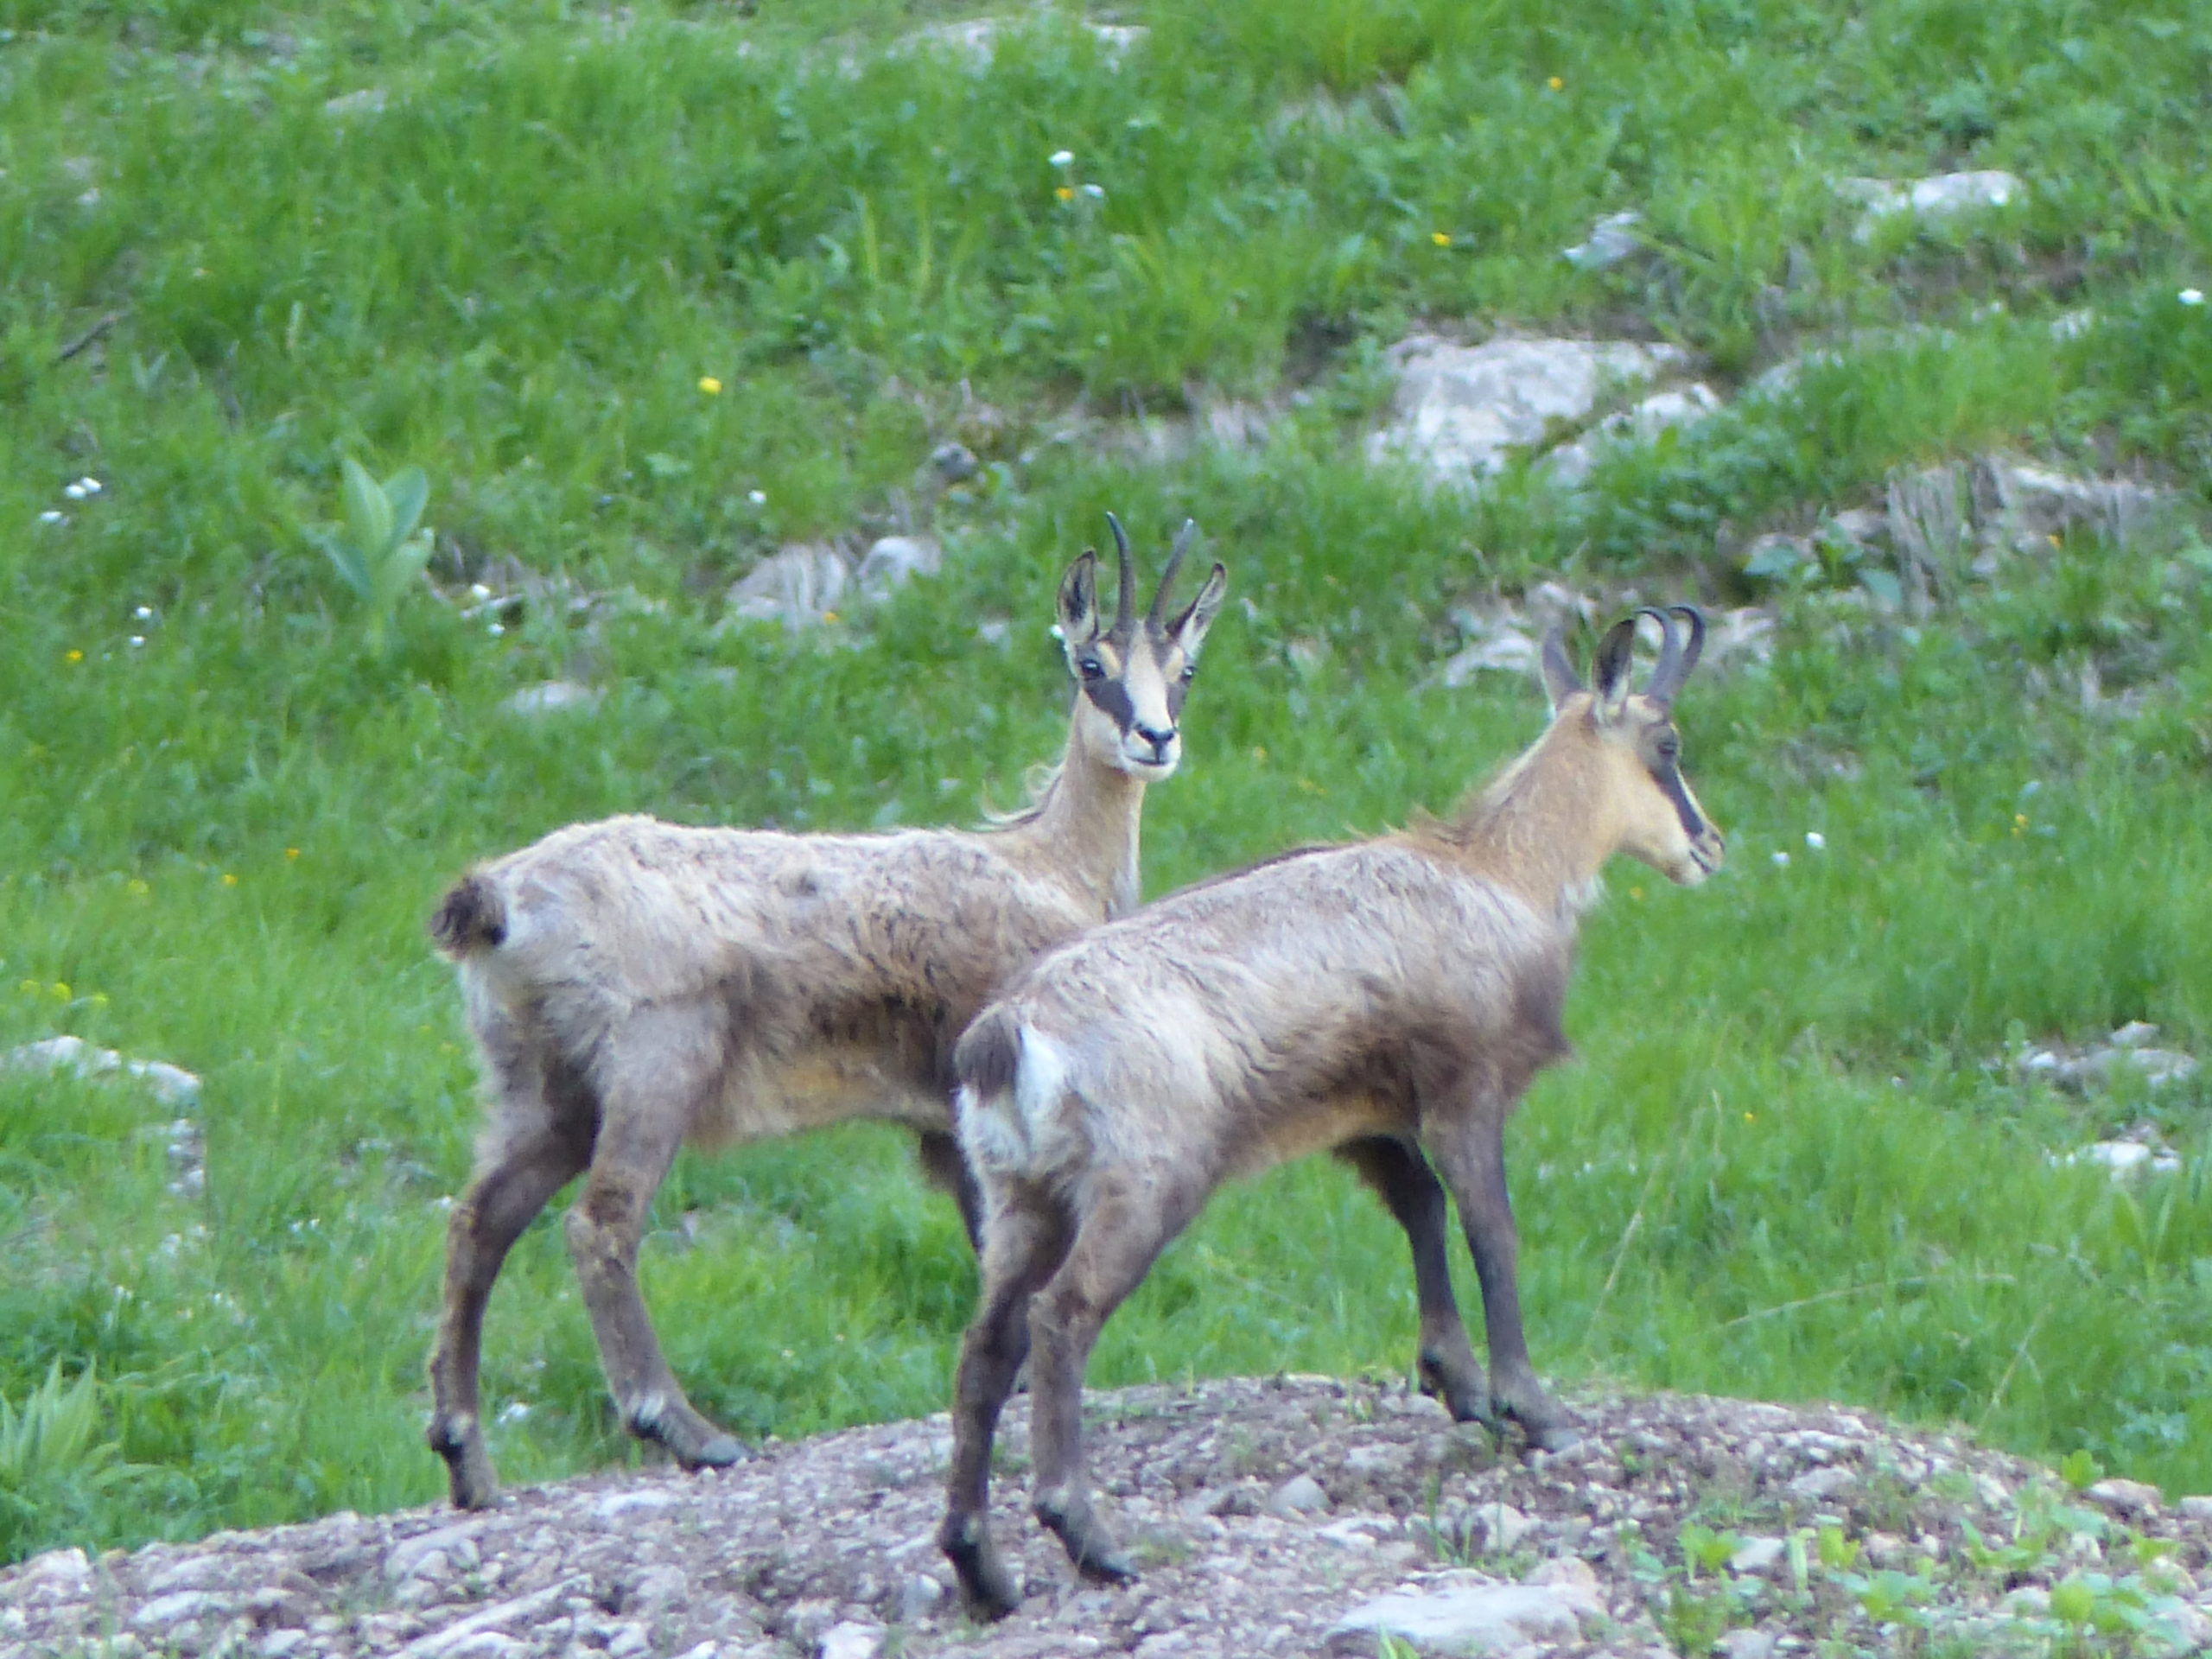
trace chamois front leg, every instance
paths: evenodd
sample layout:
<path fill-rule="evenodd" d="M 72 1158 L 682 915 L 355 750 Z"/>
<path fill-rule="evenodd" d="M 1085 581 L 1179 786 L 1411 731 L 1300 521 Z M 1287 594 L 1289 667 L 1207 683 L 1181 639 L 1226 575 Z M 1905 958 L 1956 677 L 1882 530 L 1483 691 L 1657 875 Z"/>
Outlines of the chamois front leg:
<path fill-rule="evenodd" d="M 1506 1179 L 1503 1148 L 1503 1109 L 1482 1101 L 1444 1122 L 1425 1125 L 1425 1138 L 1459 1210 L 1483 1294 L 1493 1408 L 1521 1423 L 1532 1448 L 1554 1452 L 1569 1449 L 1580 1440 L 1570 1414 L 1538 1381 L 1527 1351 L 1517 1288 L 1517 1237 Z"/>
<path fill-rule="evenodd" d="M 429 1369 L 435 1405 L 426 1439 L 448 1464 L 454 1507 L 465 1510 L 486 1508 L 497 1499 L 498 1480 L 483 1440 L 478 1386 L 483 1316 L 492 1287 L 516 1239 L 563 1184 L 583 1169 L 588 1157 L 588 1139 L 547 1121 L 508 1138 L 480 1169 L 450 1216 L 442 1321 Z"/>
<path fill-rule="evenodd" d="M 948 1510 L 938 1535 L 941 1548 L 956 1570 L 965 1603 L 974 1617 L 990 1620 L 1006 1616 L 1019 1604 L 1020 1592 L 991 1539 L 988 1526 L 989 1465 L 996 1424 L 1030 1346 L 1028 1313 L 1034 1291 L 1058 1268 L 1066 1253 L 1069 1230 L 1058 1208 L 1029 1208 L 1002 1202 L 994 1216 L 982 1259 L 983 1284 L 978 1313 L 963 1338 L 953 1404 L 954 1446 L 948 1484 Z"/>
<path fill-rule="evenodd" d="M 1449 1212 L 1445 1190 L 1417 1147 L 1395 1137 L 1377 1135 L 1352 1141 L 1337 1152 L 1379 1196 L 1406 1233 L 1412 1256 L 1420 1319 L 1418 1370 L 1424 1389 L 1441 1401 L 1459 1421 L 1484 1420 L 1490 1416 L 1490 1396 L 1482 1367 L 1473 1354 L 1451 1283 L 1446 1248 Z"/>

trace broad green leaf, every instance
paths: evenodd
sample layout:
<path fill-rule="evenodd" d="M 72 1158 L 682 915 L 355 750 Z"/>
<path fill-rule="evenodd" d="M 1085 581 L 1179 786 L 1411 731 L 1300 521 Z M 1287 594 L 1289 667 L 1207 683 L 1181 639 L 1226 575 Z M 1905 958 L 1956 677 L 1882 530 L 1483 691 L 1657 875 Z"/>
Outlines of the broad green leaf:
<path fill-rule="evenodd" d="M 342 458 L 344 508 L 355 549 L 365 562 L 378 559 L 389 547 L 393 538 L 393 508 L 384 491 L 363 467 L 349 456 Z"/>
<path fill-rule="evenodd" d="M 391 508 L 392 524 L 390 535 L 392 543 L 403 543 L 413 534 L 427 502 L 428 487 L 426 476 L 420 467 L 409 467 L 385 481 L 381 489 Z"/>
<path fill-rule="evenodd" d="M 374 585 L 359 552 L 345 537 L 323 531 L 309 531 L 310 538 L 324 552 L 342 580 L 363 601 L 372 601 Z"/>

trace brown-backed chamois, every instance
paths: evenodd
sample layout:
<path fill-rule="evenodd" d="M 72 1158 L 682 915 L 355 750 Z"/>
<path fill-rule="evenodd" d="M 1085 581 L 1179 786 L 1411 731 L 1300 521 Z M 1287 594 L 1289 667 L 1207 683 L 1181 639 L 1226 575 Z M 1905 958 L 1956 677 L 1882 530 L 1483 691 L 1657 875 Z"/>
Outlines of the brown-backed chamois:
<path fill-rule="evenodd" d="M 1637 618 L 1611 628 L 1597 652 L 1594 690 L 1581 685 L 1555 632 L 1541 656 L 1553 717 L 1540 741 L 1446 818 L 1369 842 L 1300 851 L 1187 889 L 1054 950 L 1029 966 L 962 1038 L 956 1052 L 958 1137 L 985 1200 L 982 1294 L 958 1362 L 949 1509 L 939 1538 L 976 1613 L 1003 1614 L 1018 1596 L 988 1532 L 988 1481 L 995 1425 L 1026 1353 L 1029 1368 L 1035 1511 L 1087 1576 L 1118 1583 L 1133 1573 L 1090 1504 L 1080 1438 L 1081 1380 L 1101 1325 L 1223 1182 L 1313 1150 L 1334 1150 L 1379 1191 L 1412 1243 L 1421 1319 L 1421 1371 L 1457 1417 L 1516 1418 L 1535 1446 L 1561 1449 L 1577 1438 L 1569 1415 L 1538 1381 L 1525 1351 L 1503 1146 L 1503 1126 L 1535 1071 L 1569 1052 L 1559 1023 L 1579 916 L 1597 897 L 1603 865 L 1623 851 L 1691 886 L 1719 867 L 1724 843 L 1681 775 L 1672 702 L 1702 647 L 1702 618 L 1681 607 L 1657 617 L 1664 641 L 1646 691 L 1629 688 Z M 1491 1365 L 1487 1388 L 1454 1304 L 1446 1272 L 1445 1189 L 1457 1203 L 1481 1283 Z"/>
<path fill-rule="evenodd" d="M 1077 557 L 1058 587 L 1058 629 L 1077 689 L 1063 761 L 1027 809 L 985 830 L 830 835 L 677 826 L 637 815 L 572 826 L 471 872 L 449 892 L 430 923 L 435 940 L 456 963 L 467 1018 L 481 1052 L 487 1116 L 473 1179 L 450 1217 L 442 1323 L 429 1367 L 435 1402 L 427 1439 L 447 1461 L 456 1507 L 486 1506 L 498 1491 L 480 1425 L 479 1357 L 486 1300 L 514 1239 L 566 1181 L 586 1175 L 565 1230 L 609 1385 L 626 1426 L 693 1467 L 731 1464 L 742 1448 L 689 1403 L 664 1357 L 636 1282 L 637 1255 L 649 1207 L 682 1144 L 729 1145 L 861 1117 L 900 1122 L 919 1132 L 925 1167 L 958 1197 L 972 1241 L 978 1236 L 977 1197 L 950 1133 L 951 1046 L 988 996 L 1039 952 L 1138 903 L 1140 812 L 1147 785 L 1172 774 L 1180 757 L 1179 718 L 1203 641 L 1226 593 L 1219 563 L 1189 604 L 1168 613 L 1170 588 L 1194 525 L 1179 535 L 1148 612 L 1135 612 L 1134 565 L 1120 524 L 1109 515 L 1120 558 L 1117 612 L 1101 616 L 1095 553 Z"/>

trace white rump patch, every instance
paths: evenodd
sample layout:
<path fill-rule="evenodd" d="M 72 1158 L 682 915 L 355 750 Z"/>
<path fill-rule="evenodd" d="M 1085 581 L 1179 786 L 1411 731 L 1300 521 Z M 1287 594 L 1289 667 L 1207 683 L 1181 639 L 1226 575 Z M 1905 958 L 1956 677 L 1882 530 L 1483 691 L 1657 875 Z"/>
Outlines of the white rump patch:
<path fill-rule="evenodd" d="M 1054 1134 L 1065 1102 L 1070 1069 L 1067 1053 L 1054 1039 L 1026 1025 L 1018 1027 L 1018 1053 L 1012 1091 L 986 1097 L 964 1084 L 956 1095 L 957 1133 L 963 1152 L 977 1168 L 1007 1174 L 1035 1175 L 1040 1173 L 1040 1152 L 1062 1137 Z"/>

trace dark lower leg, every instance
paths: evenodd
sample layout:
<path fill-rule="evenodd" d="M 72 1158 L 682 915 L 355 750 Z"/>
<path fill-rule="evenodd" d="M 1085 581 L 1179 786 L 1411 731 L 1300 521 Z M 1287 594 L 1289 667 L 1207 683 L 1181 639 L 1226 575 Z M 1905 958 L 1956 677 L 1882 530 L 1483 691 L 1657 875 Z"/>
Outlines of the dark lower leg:
<path fill-rule="evenodd" d="M 1195 1211 L 1196 1205 L 1149 1191 L 1142 1203 L 1116 1198 L 1097 1202 L 1082 1224 L 1064 1266 L 1031 1305 L 1032 1431 L 1035 1513 L 1060 1539 L 1072 1563 L 1089 1579 L 1118 1585 L 1134 1580 L 1135 1570 L 1094 1511 L 1087 1487 L 1080 1416 L 1083 1379 L 1090 1353 L 1104 1321 L 1142 1280 L 1160 1251 Z"/>
<path fill-rule="evenodd" d="M 1457 1421 L 1472 1421 L 1489 1415 L 1489 1394 L 1482 1368 L 1474 1357 L 1450 1281 L 1446 1245 L 1450 1214 L 1444 1189 L 1417 1148 L 1395 1137 L 1376 1136 L 1349 1142 L 1337 1151 L 1376 1192 L 1406 1233 L 1412 1256 L 1421 1324 L 1418 1365 L 1423 1388 L 1443 1402 Z"/>
<path fill-rule="evenodd" d="M 953 1405 L 954 1446 L 948 1484 L 948 1510 L 939 1533 L 939 1543 L 955 1569 L 968 1607 L 978 1618 L 995 1618 L 1013 1611 L 1020 1594 L 990 1539 L 988 1521 L 989 1467 L 995 1426 L 1029 1347 L 1027 1319 L 1033 1289 L 1057 1267 L 1065 1247 L 1065 1228 L 1057 1219 L 1006 1211 L 999 1216 L 997 1247 L 984 1256 L 984 1287 L 978 1314 L 963 1338 Z"/>
<path fill-rule="evenodd" d="M 1484 1120 L 1468 1125 L 1436 1149 L 1459 1209 L 1483 1293 L 1493 1408 L 1521 1423 L 1532 1446 L 1547 1451 L 1564 1450 L 1580 1440 L 1570 1414 L 1539 1382 L 1528 1355 L 1517 1291 L 1517 1237 L 1504 1171 L 1502 1123 Z"/>
<path fill-rule="evenodd" d="M 452 1501 L 458 1509 L 484 1508 L 496 1498 L 499 1484 L 481 1435 L 479 1373 L 483 1317 L 489 1294 L 512 1245 L 558 1188 L 583 1167 L 587 1154 L 576 1140 L 547 1133 L 511 1149 L 497 1164 L 476 1176 L 453 1211 L 449 1224 L 442 1321 L 429 1367 L 435 1408 L 426 1439 L 448 1463 Z"/>

